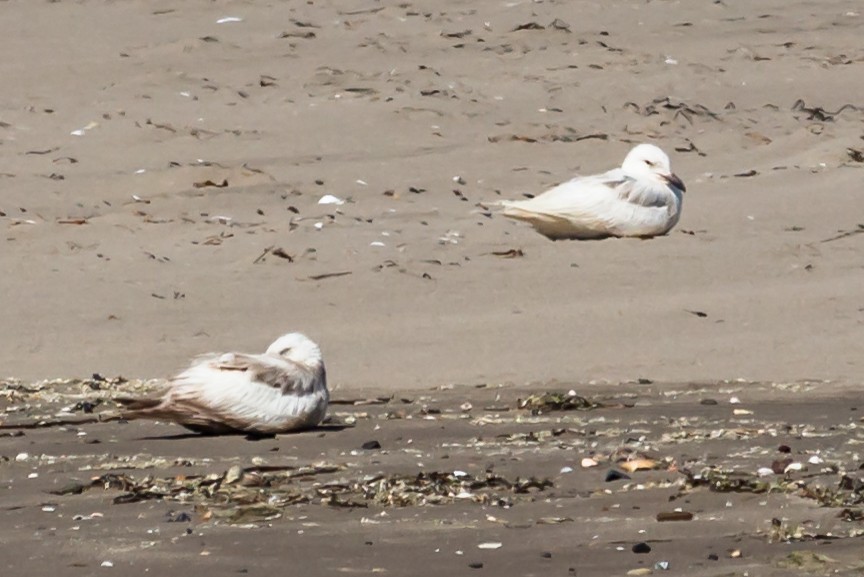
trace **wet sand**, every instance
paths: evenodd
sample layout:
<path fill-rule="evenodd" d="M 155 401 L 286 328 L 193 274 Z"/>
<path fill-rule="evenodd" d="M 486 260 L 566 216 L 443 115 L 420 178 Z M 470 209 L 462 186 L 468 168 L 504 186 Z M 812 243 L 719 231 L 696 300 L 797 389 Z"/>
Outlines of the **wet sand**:
<path fill-rule="evenodd" d="M 665 560 L 685 574 L 789 574 L 776 563 L 797 549 L 814 549 L 834 559 L 808 571 L 851 571 L 855 523 L 795 492 L 722 494 L 692 487 L 694 521 L 659 523 L 654 518 L 680 486 L 627 491 L 603 478 L 610 464 L 582 470 L 581 457 L 637 442 L 673 469 L 634 473 L 634 482 L 681 483 L 686 458 L 755 470 L 771 463 L 784 442 L 804 462 L 818 450 L 840 468 L 820 474 L 836 486 L 858 467 L 855 392 L 863 377 L 864 317 L 860 186 L 864 156 L 859 3 L 850 1 L 737 3 L 631 2 L 446 2 L 437 4 L 198 2 L 30 2 L 6 1 L 0 23 L 3 87 L 0 102 L 1 274 L 0 353 L 5 426 L 36 422 L 43 409 L 21 388 L 52 378 L 164 379 L 203 351 L 261 350 L 283 331 L 302 330 L 322 345 L 335 398 L 396 395 L 350 427 L 262 441 L 167 438 L 180 432 L 169 425 L 104 422 L 31 429 L 0 440 L 7 521 L 2 538 L 23 554 L 1 560 L 15 574 L 90 575 L 107 559 L 126 573 L 186 574 L 192 566 L 217 574 L 264 573 L 295 557 L 304 573 L 490 571 L 521 574 L 618 575 Z M 482 473 L 490 461 L 505 478 L 550 478 L 554 487 L 515 499 L 510 509 L 460 501 L 419 507 L 336 508 L 315 502 L 286 506 L 278 518 L 241 528 L 169 499 L 114 505 L 119 488 L 56 496 L 43 491 L 105 473 L 175 475 L 180 471 L 146 459 L 191 459 L 194 474 L 224 475 L 233 465 L 339 463 L 321 482 L 380 472 L 409 475 L 431 470 Z M 494 202 L 538 193 L 579 173 L 595 173 L 618 165 L 634 142 L 661 145 L 688 187 L 681 222 L 667 237 L 554 243 L 495 213 Z M 631 398 L 652 404 L 567 414 L 566 433 L 523 446 L 496 436 L 558 428 L 554 422 L 511 422 L 519 395 L 572 388 L 590 398 Z M 663 440 L 686 416 L 717 429 L 755 429 L 754 437 L 691 438 L 683 446 Z M 768 542 L 774 517 L 809 530 L 791 544 Z M 509 404 L 502 423 L 481 423 L 499 388 Z M 420 414 L 424 395 L 453 411 L 453 419 Z M 72 404 L 116 393 L 83 385 Z M 406 419 L 381 419 L 405 397 Z M 190 522 L 165 523 L 168 511 L 187 511 Z M 128 472 L 114 460 L 147 455 Z M 596 427 L 606 435 L 592 448 L 586 430 Z M 375 438 L 383 450 L 350 454 Z M 732 413 L 735 394 L 754 415 Z M 650 544 L 649 555 L 630 551 L 638 539 Z M 535 522 L 546 516 L 574 519 L 547 526 Z M 825 436 L 794 435 L 806 423 Z M 484 541 L 503 543 L 501 549 L 477 550 Z M 328 193 L 345 204 L 317 204 Z M 51 409 L 71 403 L 68 390 Z M 640 379 L 673 385 L 628 385 Z M 620 423 L 590 423 L 600 415 Z M 92 472 L 98 462 L 119 467 Z"/>
<path fill-rule="evenodd" d="M 110 568 L 124 574 L 185 575 L 191 570 L 215 575 L 264 574 L 285 570 L 314 575 L 345 573 L 422 574 L 490 572 L 511 575 L 615 575 L 657 573 L 708 575 L 858 574 L 861 569 L 861 421 L 857 391 L 834 391 L 828 383 L 633 383 L 608 386 L 545 382 L 521 387 L 462 387 L 398 394 L 370 391 L 335 398 L 330 422 L 318 430 L 274 438 L 200 437 L 174 425 L 145 422 L 82 423 L 116 413 L 109 398 L 119 392 L 143 392 L 154 384 L 89 382 L 39 386 L 7 384 L 14 406 L 27 407 L 7 416 L 0 442 L 6 492 L 4 542 L 19 555 L 4 555 L 4 569 L 14 575 L 91 575 Z M 550 401 L 573 400 L 570 391 L 581 393 L 585 410 L 558 410 Z M 81 402 L 94 403 L 93 413 L 84 413 Z"/>

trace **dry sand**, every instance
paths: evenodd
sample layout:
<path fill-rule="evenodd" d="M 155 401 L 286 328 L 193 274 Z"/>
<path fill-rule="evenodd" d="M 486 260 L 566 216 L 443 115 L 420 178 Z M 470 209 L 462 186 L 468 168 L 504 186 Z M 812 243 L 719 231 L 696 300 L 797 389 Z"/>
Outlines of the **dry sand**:
<path fill-rule="evenodd" d="M 99 374 L 141 378 L 165 378 L 197 353 L 230 349 L 258 351 L 285 330 L 303 330 L 322 345 L 337 398 L 363 390 L 410 395 L 444 384 L 573 383 L 581 394 L 614 394 L 614 383 L 641 378 L 680 383 L 737 378 L 760 382 L 827 381 L 792 401 L 797 410 L 776 421 L 818 417 L 797 404 L 830 398 L 838 419 L 864 374 L 864 246 L 861 189 L 864 123 L 860 2 L 848 1 L 431 2 L 427 4 L 364 2 L 38 2 L 11 0 L 0 5 L 0 75 L 1 293 L 0 374 L 24 380 Z M 618 165 L 631 145 L 646 140 L 662 146 L 688 187 L 681 223 L 663 239 L 554 243 L 488 209 L 495 201 L 541 191 L 580 172 L 592 173 Z M 169 429 L 99 423 L 85 426 L 87 434 L 117 438 L 116 454 L 257 456 L 262 445 L 192 439 L 143 443 L 140 436 Z M 400 527 L 390 549 L 340 548 L 301 566 L 310 574 L 332 574 L 336 566 L 373 567 L 421 558 Z M 12 481 L 4 503 L 21 504 L 2 539 L 31 542 L 38 524 L 66 543 L 68 526 L 41 520 L 40 498 L 25 478 Z M 256 555 L 259 570 L 273 569 L 279 547 L 300 556 L 309 543 L 293 540 L 299 525 L 281 520 L 259 533 L 213 528 L 209 535 L 235 549 L 244 539 L 276 550 Z M 208 559 L 163 545 L 129 555 L 157 556 L 156 573 L 178 574 L 200 563 L 211 573 L 232 571 L 215 551 Z M 3 440 L 2 454 L 61 454 L 77 441 L 53 428 Z M 312 535 L 362 543 L 363 524 L 331 525 L 341 514 L 316 506 L 307 511 Z M 110 541 L 126 526 L 139 545 L 141 529 L 167 528 L 118 506 L 98 505 L 108 517 L 102 536 Z M 60 575 L 101 572 L 85 540 L 85 568 L 58 554 L 40 561 Z M 624 573 L 634 564 L 604 556 L 579 564 L 579 575 Z M 306 449 L 310 460 L 360 444 L 353 431 L 326 432 L 333 445 Z M 585 546 L 593 532 L 578 522 L 558 526 L 572 547 Z M 774 413 L 789 407 L 788 391 L 767 386 L 761 401 Z M 279 440 L 282 455 L 317 438 L 313 434 Z M 427 574 L 469 571 L 466 558 L 450 566 L 421 566 Z M 564 561 L 555 571 L 510 564 L 513 574 L 566 574 Z M 478 432 L 446 424 L 443 438 L 477 437 Z M 744 539 L 754 539 L 761 521 L 731 526 Z M 453 550 L 465 535 L 435 525 Z M 347 200 L 344 205 L 318 205 L 326 193 Z M 441 448 L 437 432 L 427 431 L 427 444 Z M 8 385 L 6 410 L 17 403 Z"/>

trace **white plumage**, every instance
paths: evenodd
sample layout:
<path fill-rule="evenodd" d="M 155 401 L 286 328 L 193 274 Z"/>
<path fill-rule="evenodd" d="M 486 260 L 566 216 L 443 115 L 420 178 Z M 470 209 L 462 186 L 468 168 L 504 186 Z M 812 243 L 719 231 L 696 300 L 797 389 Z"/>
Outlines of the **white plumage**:
<path fill-rule="evenodd" d="M 313 427 L 323 420 L 329 400 L 325 369 L 319 346 L 300 333 L 290 333 L 279 338 L 262 354 L 225 353 L 205 355 L 197 358 L 190 367 L 172 379 L 168 390 L 160 399 L 116 399 L 128 409 L 123 415 L 126 419 L 149 418 L 170 420 L 197 432 L 213 434 L 239 432 L 258 434 L 275 434 Z"/>
<path fill-rule="evenodd" d="M 531 223 L 537 231 L 553 240 L 568 239 L 592 239 L 629 236 L 645 238 L 665 234 L 674 227 L 680 218 L 685 185 L 671 170 L 669 158 L 660 148 L 650 144 L 639 144 L 629 152 L 621 167 L 602 174 L 575 178 L 559 185 L 529 200 L 502 202 L 504 216 Z"/>

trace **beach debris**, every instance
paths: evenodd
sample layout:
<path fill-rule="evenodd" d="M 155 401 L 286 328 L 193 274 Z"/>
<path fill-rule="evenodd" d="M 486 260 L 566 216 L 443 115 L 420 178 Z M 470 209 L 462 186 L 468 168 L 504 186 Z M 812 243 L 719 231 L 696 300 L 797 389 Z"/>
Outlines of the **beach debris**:
<path fill-rule="evenodd" d="M 267 255 L 272 255 L 286 260 L 290 263 L 294 262 L 295 258 L 280 247 L 271 246 L 264 249 L 260 255 L 253 261 L 253 264 L 257 264 L 265 260 Z"/>
<path fill-rule="evenodd" d="M 224 188 L 229 186 L 228 180 L 224 179 L 220 182 L 216 182 L 210 179 L 205 179 L 207 180 L 201 181 L 193 182 L 193 187 L 197 189 L 199 188 L 212 187 L 220 188 Z"/>
<path fill-rule="evenodd" d="M 827 574 L 830 570 L 830 564 L 837 564 L 837 560 L 820 553 L 808 550 L 802 550 L 790 553 L 785 557 L 776 562 L 777 567 L 785 569 L 794 569 L 807 572 L 809 574 Z"/>
<path fill-rule="evenodd" d="M 652 549 L 648 544 L 644 542 L 640 542 L 633 545 L 631 549 L 633 553 L 640 554 L 645 554 L 650 553 Z"/>
<path fill-rule="evenodd" d="M 524 253 L 522 249 L 510 249 L 505 251 L 494 251 L 491 253 L 492 255 L 510 259 L 521 257 L 523 257 Z"/>
<path fill-rule="evenodd" d="M 803 99 L 797 99 L 790 109 L 794 112 L 804 112 L 807 116 L 806 120 L 814 120 L 820 122 L 832 122 L 836 116 L 848 109 L 856 111 L 861 111 L 862 109 L 854 105 L 848 103 L 843 105 L 837 110 L 833 112 L 827 111 L 823 108 L 818 106 L 815 107 L 807 106 Z"/>
<path fill-rule="evenodd" d="M 651 459 L 639 458 L 638 459 L 630 460 L 618 463 L 619 467 L 630 473 L 642 470 L 650 470 L 659 468 L 661 466 L 658 462 Z"/>
<path fill-rule="evenodd" d="M 540 415 L 554 411 L 565 411 L 576 410 L 585 411 L 600 408 L 604 405 L 592 401 L 575 393 L 573 390 L 566 392 L 549 392 L 534 394 L 530 395 L 524 399 L 519 399 L 516 406 L 520 409 L 526 409 L 530 410 L 532 415 Z"/>
<path fill-rule="evenodd" d="M 846 150 L 847 154 L 852 161 L 860 163 L 864 161 L 864 150 L 849 147 Z"/>
<path fill-rule="evenodd" d="M 158 477 L 151 475 L 138 479 L 126 474 L 108 473 L 93 479 L 89 485 L 84 485 L 81 491 L 96 487 L 123 492 L 112 500 L 116 505 L 151 500 L 163 500 L 195 503 L 196 509 L 206 515 L 233 524 L 252 523 L 280 517 L 285 507 L 296 504 L 318 502 L 337 507 L 368 507 L 372 505 L 387 507 L 423 506 L 452 502 L 458 499 L 487 505 L 512 506 L 514 499 L 553 487 L 552 481 L 535 477 L 511 480 L 492 473 L 477 476 L 444 472 L 422 472 L 414 474 L 364 475 L 358 478 L 311 482 L 321 476 L 344 471 L 345 465 L 322 463 L 300 467 L 272 466 L 233 467 L 221 474 L 185 475 Z"/>
<path fill-rule="evenodd" d="M 480 543 L 477 547 L 484 550 L 493 550 L 501 548 L 503 545 L 499 542 L 486 542 Z"/>
<path fill-rule="evenodd" d="M 240 17 L 228 16 L 227 17 L 223 17 L 217 20 L 216 22 L 217 24 L 234 23 L 242 22 L 243 20 L 244 19 Z"/>
<path fill-rule="evenodd" d="M 345 204 L 345 201 L 331 194 L 326 194 L 319 199 L 318 202 L 319 205 L 341 205 Z"/>
<path fill-rule="evenodd" d="M 326 273 L 314 275 L 310 275 L 307 279 L 310 280 L 315 281 L 344 276 L 352 274 L 352 271 L 342 271 L 340 272 Z"/>
<path fill-rule="evenodd" d="M 824 243 L 831 242 L 852 236 L 859 234 L 864 233 L 864 224 L 857 224 L 855 228 L 848 230 L 842 231 L 844 230 L 838 231 L 837 235 L 828 238 L 820 241 L 820 243 Z"/>
<path fill-rule="evenodd" d="M 90 122 L 85 126 L 80 129 L 78 129 L 71 131 L 70 135 L 77 136 L 81 136 L 85 135 L 87 131 L 91 130 L 99 126 L 99 122 Z"/>
<path fill-rule="evenodd" d="M 364 450 L 374 450 L 381 449 L 381 445 L 379 441 L 375 440 L 365 442 L 360 446 Z"/>
<path fill-rule="evenodd" d="M 736 173 L 732 176 L 737 177 L 750 177 L 755 176 L 759 174 L 755 169 L 753 169 L 744 172 Z"/>

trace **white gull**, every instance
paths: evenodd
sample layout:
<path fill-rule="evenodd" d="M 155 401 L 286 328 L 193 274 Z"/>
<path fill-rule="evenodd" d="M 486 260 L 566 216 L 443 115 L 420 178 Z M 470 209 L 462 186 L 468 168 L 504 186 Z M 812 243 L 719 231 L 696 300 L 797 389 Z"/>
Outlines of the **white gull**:
<path fill-rule="evenodd" d="M 639 144 L 628 153 L 621 167 L 598 175 L 577 177 L 561 184 L 529 200 L 502 202 L 504 216 L 531 223 L 537 231 L 553 240 L 570 239 L 596 239 L 608 237 L 639 237 L 646 238 L 664 234 L 673 228 L 680 218 L 685 184 L 671 171 L 669 157 L 659 148 L 651 144 Z"/>
<path fill-rule="evenodd" d="M 229 353 L 204 355 L 195 359 L 189 368 L 171 379 L 169 388 L 160 399 L 115 399 L 126 408 L 121 417 L 129 419 L 151 418 L 172 421 L 196 432 L 208 434 L 241 433 L 268 435 L 310 428 L 319 424 L 324 418 L 329 400 L 324 363 L 318 345 L 300 333 L 290 333 L 280 337 L 262 354 Z"/>

